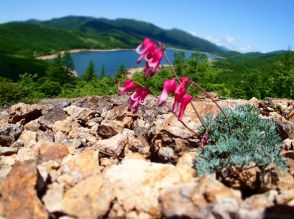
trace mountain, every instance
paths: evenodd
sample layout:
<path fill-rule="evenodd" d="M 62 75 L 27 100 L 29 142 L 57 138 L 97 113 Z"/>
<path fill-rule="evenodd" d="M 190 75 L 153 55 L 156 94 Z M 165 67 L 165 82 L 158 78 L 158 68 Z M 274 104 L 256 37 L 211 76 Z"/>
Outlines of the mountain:
<path fill-rule="evenodd" d="M 172 47 L 207 52 L 217 54 L 224 54 L 223 49 L 208 41 L 194 36 L 184 31 L 177 29 L 173 29 L 167 30 L 150 23 L 129 19 L 121 19 L 111 20 L 103 18 L 99 18 L 76 16 L 68 16 L 66 17 L 53 19 L 47 21 L 29 20 L 25 22 L 12 22 L 0 25 L 0 52 L 4 53 L 35 57 L 41 55 L 55 53 L 61 50 L 66 50 L 80 48 L 95 48 L 99 49 L 120 48 L 135 48 L 141 42 L 143 38 L 148 37 L 158 41 L 164 42 L 167 46 Z"/>

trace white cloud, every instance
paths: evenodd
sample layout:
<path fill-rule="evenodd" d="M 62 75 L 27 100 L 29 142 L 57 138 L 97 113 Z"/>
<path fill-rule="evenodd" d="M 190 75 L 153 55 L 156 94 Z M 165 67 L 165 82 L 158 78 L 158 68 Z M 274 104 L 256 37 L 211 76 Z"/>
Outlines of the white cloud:
<path fill-rule="evenodd" d="M 229 35 L 228 34 L 225 38 L 226 42 L 230 44 L 234 44 L 236 41 L 237 40 L 233 37 Z"/>
<path fill-rule="evenodd" d="M 208 36 L 203 37 L 207 40 L 219 46 L 223 46 L 231 50 L 233 50 L 241 52 L 249 52 L 253 50 L 253 49 L 250 45 L 246 45 L 246 46 L 241 43 L 234 37 L 230 35 L 226 35 L 225 37 L 220 38 L 210 35 L 206 35 Z"/>
<path fill-rule="evenodd" d="M 194 31 L 190 31 L 190 34 L 194 36 L 197 36 L 197 33 Z"/>
<path fill-rule="evenodd" d="M 242 52 L 248 52 L 252 51 L 252 47 L 250 46 L 244 46 L 246 47 L 241 47 L 238 49 Z"/>
<path fill-rule="evenodd" d="M 211 35 L 208 35 L 204 38 L 209 41 L 210 41 L 219 46 L 223 45 L 222 44 L 221 40 L 220 39 L 215 37 Z"/>

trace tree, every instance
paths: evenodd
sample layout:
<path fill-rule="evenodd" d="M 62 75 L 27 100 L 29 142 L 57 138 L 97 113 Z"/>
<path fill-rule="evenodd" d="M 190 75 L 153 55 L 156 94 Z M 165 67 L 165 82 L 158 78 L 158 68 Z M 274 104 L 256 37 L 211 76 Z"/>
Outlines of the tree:
<path fill-rule="evenodd" d="M 278 97 L 287 98 L 294 98 L 294 54 L 289 51 L 287 52 L 281 56 L 280 60 L 276 63 L 275 76 L 276 76 L 275 85 L 273 88 L 274 93 L 272 94 Z"/>
<path fill-rule="evenodd" d="M 121 64 L 117 70 L 115 75 L 115 79 L 118 80 L 119 80 L 126 77 L 127 73 L 128 73 L 127 69 L 124 64 Z"/>
<path fill-rule="evenodd" d="M 91 81 L 97 78 L 96 77 L 96 76 L 94 68 L 94 64 L 92 60 L 89 63 L 87 68 L 86 71 L 82 77 L 85 81 Z"/>
<path fill-rule="evenodd" d="M 100 79 L 106 76 L 105 68 L 104 65 L 102 65 L 101 70 L 99 74 L 99 79 Z"/>
<path fill-rule="evenodd" d="M 54 59 L 54 63 L 58 65 L 63 65 L 63 61 L 62 54 L 59 52 L 58 51 L 56 58 Z"/>
<path fill-rule="evenodd" d="M 63 55 L 62 58 L 62 64 L 66 69 L 66 71 L 70 71 L 74 70 L 74 65 L 71 55 L 67 50 Z"/>

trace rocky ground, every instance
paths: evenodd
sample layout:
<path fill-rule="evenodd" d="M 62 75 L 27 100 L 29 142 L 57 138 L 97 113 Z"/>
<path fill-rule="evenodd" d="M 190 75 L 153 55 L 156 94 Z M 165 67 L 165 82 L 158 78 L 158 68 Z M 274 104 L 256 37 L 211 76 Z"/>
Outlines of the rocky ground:
<path fill-rule="evenodd" d="M 127 111 L 126 97 L 113 96 L 109 97 L 89 97 L 77 99 L 65 99 L 47 100 L 35 105 L 17 104 L 0 112 L 0 218 L 53 218 L 69 219 L 74 218 L 191 218 L 294 218 L 294 100 L 273 100 L 259 101 L 253 98 L 249 101 L 239 100 L 218 100 L 222 107 L 239 105 L 249 102 L 260 107 L 263 116 L 277 121 L 279 134 L 283 140 L 286 159 L 289 167 L 288 171 L 278 172 L 274 180 L 268 176 L 260 177 L 258 172 L 251 172 L 250 178 L 240 174 L 249 186 L 257 181 L 263 185 L 253 194 L 246 194 L 242 191 L 235 190 L 229 185 L 224 185 L 213 176 L 198 177 L 193 167 L 193 160 L 196 156 L 195 148 L 198 144 L 198 137 L 188 130 L 163 108 L 158 109 L 153 99 L 135 115 Z M 215 114 L 218 109 L 210 100 L 199 98 L 195 103 L 201 116 L 207 113 Z M 184 120 L 190 128 L 196 131 L 201 124 L 189 107 Z"/>

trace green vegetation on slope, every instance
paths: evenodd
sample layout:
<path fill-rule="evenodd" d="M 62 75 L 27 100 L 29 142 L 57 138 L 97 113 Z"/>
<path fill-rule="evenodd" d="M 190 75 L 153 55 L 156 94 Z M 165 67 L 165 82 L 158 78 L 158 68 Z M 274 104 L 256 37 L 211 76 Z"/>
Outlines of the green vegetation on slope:
<path fill-rule="evenodd" d="M 48 63 L 44 61 L 41 61 L 31 58 L 20 57 L 12 55 L 8 55 L 2 54 L 0 52 L 0 78 L 2 77 L 10 79 L 14 81 L 16 81 L 19 79 L 19 75 L 29 72 L 33 74 L 38 74 L 39 76 L 43 76 L 48 66 Z"/>
<path fill-rule="evenodd" d="M 164 42 L 169 46 L 186 49 L 203 51 L 212 53 L 223 54 L 222 50 L 217 46 L 205 40 L 195 37 L 188 33 L 177 29 L 166 30 L 149 23 L 128 19 L 121 19 L 113 20 L 70 16 L 68 17 L 41 22 L 42 21 L 13 22 L 0 25 L 0 52 L 4 53 L 35 57 L 46 54 L 52 54 L 62 50 L 67 50 L 79 48 L 96 48 L 100 49 L 117 48 L 134 48 L 146 37 L 150 37 L 155 40 Z"/>
<path fill-rule="evenodd" d="M 243 98 L 248 99 L 254 97 L 263 99 L 267 97 L 294 98 L 294 52 L 285 52 L 273 54 L 257 55 L 240 55 L 229 58 L 210 61 L 205 54 L 195 53 L 190 57 L 185 57 L 183 52 L 175 54 L 175 68 L 179 75 L 180 76 L 186 75 L 199 84 L 208 91 L 215 92 L 219 95 L 230 98 Z M 149 78 L 145 80 L 142 79 L 142 73 L 138 73 L 134 77 L 138 82 L 151 88 L 152 91 L 158 94 L 161 92 L 162 84 L 165 79 L 174 77 L 168 68 L 164 68 L 160 73 L 156 74 L 153 78 Z M 194 88 L 189 90 L 191 94 L 197 94 L 200 92 Z"/>

